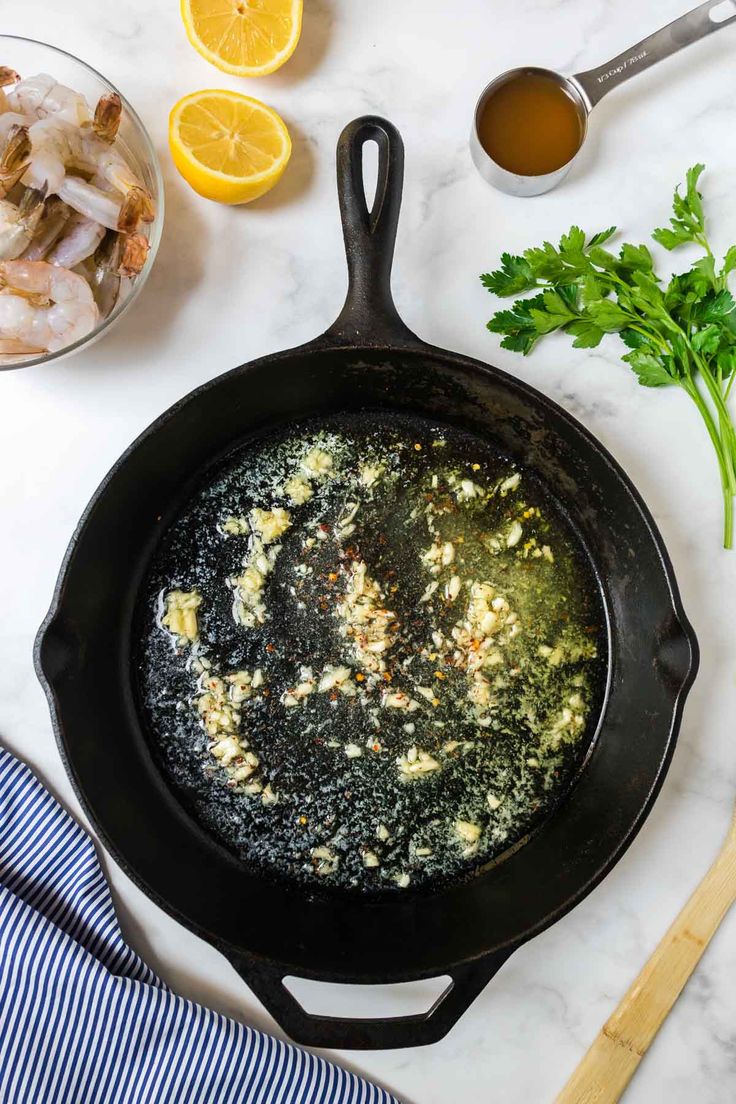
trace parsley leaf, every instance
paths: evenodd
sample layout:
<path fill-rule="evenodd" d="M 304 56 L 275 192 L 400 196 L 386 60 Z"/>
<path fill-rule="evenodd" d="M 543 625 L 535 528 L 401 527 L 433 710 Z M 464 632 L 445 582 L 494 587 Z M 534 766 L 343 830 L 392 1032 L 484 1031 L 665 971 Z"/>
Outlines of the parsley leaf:
<path fill-rule="evenodd" d="M 483 274 L 481 280 L 484 286 L 490 291 L 500 296 L 519 294 L 536 286 L 536 281 L 531 268 L 526 258 L 505 253 L 501 257 L 502 268 L 496 272 Z"/>
<path fill-rule="evenodd" d="M 595 234 L 588 240 L 588 248 L 604 244 L 608 240 L 616 233 L 617 227 L 612 226 Z"/>
<path fill-rule="evenodd" d="M 675 191 L 673 199 L 673 216 L 670 220 L 671 229 L 658 229 L 653 232 L 653 238 L 668 250 L 690 242 L 700 242 L 705 231 L 702 198 L 696 187 L 705 165 L 699 164 L 686 171 L 686 192 L 684 196 L 680 194 L 679 186 Z"/>
<path fill-rule="evenodd" d="M 641 385 L 649 387 L 659 387 L 668 385 L 675 382 L 660 358 L 641 350 L 636 350 L 624 355 L 622 359 L 632 367 Z"/>

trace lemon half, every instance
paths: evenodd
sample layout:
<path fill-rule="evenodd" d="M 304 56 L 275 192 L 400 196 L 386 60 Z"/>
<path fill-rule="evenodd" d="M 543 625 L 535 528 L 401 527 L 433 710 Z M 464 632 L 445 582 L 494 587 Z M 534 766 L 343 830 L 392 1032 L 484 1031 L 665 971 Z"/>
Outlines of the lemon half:
<path fill-rule="evenodd" d="M 299 40 L 302 22 L 303 0 L 181 0 L 181 14 L 189 40 L 198 52 L 221 71 L 240 76 L 259 76 L 273 72 L 286 62 L 293 52 Z"/>
<path fill-rule="evenodd" d="M 242 204 L 256 199 L 270 190 L 282 176 L 291 155 L 291 140 L 285 123 L 273 109 L 255 99 L 232 91 L 211 89 L 193 93 L 180 99 L 171 110 L 169 124 L 169 144 L 174 162 L 179 172 L 196 192 L 208 199 L 227 204 Z"/>

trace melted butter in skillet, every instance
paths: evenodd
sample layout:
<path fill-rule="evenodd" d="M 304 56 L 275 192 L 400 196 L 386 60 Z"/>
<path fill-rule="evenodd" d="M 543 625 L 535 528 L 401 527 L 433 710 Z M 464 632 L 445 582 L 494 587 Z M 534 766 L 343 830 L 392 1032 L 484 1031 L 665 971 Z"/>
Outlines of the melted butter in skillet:
<path fill-rule="evenodd" d="M 566 521 L 538 484 L 474 437 L 414 420 L 376 415 L 369 430 L 364 419 L 345 418 L 244 447 L 213 474 L 171 526 L 156 554 L 143 594 L 138 672 L 142 706 L 161 766 L 194 815 L 243 859 L 277 876 L 372 891 L 453 879 L 494 858 L 531 832 L 564 796 L 582 762 L 598 715 L 605 662 L 600 601 L 591 569 Z"/>

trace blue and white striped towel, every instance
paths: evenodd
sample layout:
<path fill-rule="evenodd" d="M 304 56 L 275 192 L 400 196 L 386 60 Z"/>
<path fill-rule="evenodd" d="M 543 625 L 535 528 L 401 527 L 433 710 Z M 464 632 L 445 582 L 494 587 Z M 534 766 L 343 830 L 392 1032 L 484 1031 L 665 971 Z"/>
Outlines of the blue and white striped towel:
<path fill-rule="evenodd" d="M 91 839 L 54 799 L 26 766 L 0 747 L 0 1104 L 398 1104 L 387 1092 L 325 1061 L 173 994 L 123 940 L 110 894 Z"/>

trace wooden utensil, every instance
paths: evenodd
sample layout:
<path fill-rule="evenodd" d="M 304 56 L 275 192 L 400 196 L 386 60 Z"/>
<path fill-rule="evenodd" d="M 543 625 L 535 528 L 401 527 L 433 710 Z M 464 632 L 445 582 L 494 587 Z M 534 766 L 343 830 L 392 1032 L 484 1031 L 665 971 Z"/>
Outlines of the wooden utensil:
<path fill-rule="evenodd" d="M 620 1099 L 642 1058 L 696 966 L 709 942 L 736 898 L 736 808 L 729 832 L 715 861 L 595 1040 L 566 1085 L 556 1099 L 555 1104 L 613 1104 Z"/>

